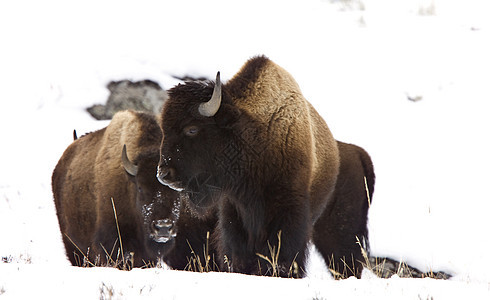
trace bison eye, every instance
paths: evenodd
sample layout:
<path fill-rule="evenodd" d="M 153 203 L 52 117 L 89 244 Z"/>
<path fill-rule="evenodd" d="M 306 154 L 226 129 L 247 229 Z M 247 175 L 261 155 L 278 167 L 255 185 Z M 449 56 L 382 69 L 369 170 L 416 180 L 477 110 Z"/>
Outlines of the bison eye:
<path fill-rule="evenodd" d="M 184 128 L 184 134 L 189 137 L 192 137 L 197 135 L 199 131 L 199 128 L 196 126 L 191 125 Z"/>

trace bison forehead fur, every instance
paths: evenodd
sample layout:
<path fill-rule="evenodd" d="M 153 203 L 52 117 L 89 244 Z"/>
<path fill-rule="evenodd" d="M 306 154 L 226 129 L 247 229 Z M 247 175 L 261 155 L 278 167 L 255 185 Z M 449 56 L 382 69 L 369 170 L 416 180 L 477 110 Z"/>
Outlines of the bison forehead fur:
<path fill-rule="evenodd" d="M 100 263 L 116 261 L 117 251 L 113 251 L 114 256 L 107 261 L 106 256 L 111 253 L 120 231 L 124 254 L 133 253 L 134 266 L 140 266 L 151 261 L 155 261 L 172 246 L 172 239 L 175 235 L 176 229 L 174 225 L 179 215 L 180 197 L 178 193 L 160 184 L 154 176 L 159 159 L 159 147 L 162 137 L 161 129 L 155 117 L 150 114 L 125 111 L 116 114 L 108 127 L 86 135 L 74 141 L 65 151 L 53 172 L 52 185 L 58 219 L 68 257 L 73 265 L 80 265 L 87 254 L 90 262 L 96 262 L 100 258 Z M 124 164 L 121 153 L 123 148 L 126 159 L 136 166 L 129 171 Z M 116 226 L 114 209 L 117 213 L 118 230 Z"/>
<path fill-rule="evenodd" d="M 162 111 L 162 128 L 164 136 L 159 167 L 159 177 L 162 183 L 174 188 L 184 189 L 188 192 L 191 207 L 203 213 L 207 210 L 198 210 L 216 203 L 220 206 L 218 226 L 221 254 L 232 257 L 234 269 L 240 272 L 253 273 L 256 265 L 256 253 L 268 254 L 267 242 L 277 241 L 277 232 L 282 231 L 283 246 L 282 263 L 289 268 L 294 259 L 303 268 L 305 254 L 304 250 L 314 223 L 331 199 L 339 169 L 339 157 L 337 145 L 324 121 L 310 104 L 304 99 L 297 84 L 290 74 L 264 56 L 250 59 L 229 82 L 222 86 L 219 109 L 210 116 L 203 116 L 198 108 L 215 94 L 220 84 L 191 82 L 177 86 L 169 91 L 169 98 Z"/>

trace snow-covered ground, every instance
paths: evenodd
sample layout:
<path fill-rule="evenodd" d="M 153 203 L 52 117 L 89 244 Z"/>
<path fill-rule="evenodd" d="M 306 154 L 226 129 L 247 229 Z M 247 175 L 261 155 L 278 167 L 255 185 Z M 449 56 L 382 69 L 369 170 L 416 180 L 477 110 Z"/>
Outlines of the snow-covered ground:
<path fill-rule="evenodd" d="M 489 219 L 490 145 L 490 89 L 490 2 L 483 0 L 459 1 L 451 0 L 235 1 L 147 1 L 119 1 L 13 1 L 0 3 L 0 171 L 0 256 L 11 263 L 0 263 L 0 298 L 7 298 L 132 298 L 138 296 L 169 299 L 206 298 L 234 298 L 341 299 L 357 297 L 384 299 L 486 299 L 490 298 Z M 94 121 L 84 109 L 92 104 L 105 102 L 109 93 L 105 86 L 110 80 L 151 78 L 168 89 L 178 82 L 170 75 L 214 76 L 219 69 L 223 79 L 230 79 L 247 59 L 263 53 L 292 73 L 305 95 L 326 120 L 337 139 L 362 145 L 373 157 L 377 179 L 369 220 L 372 254 L 402 259 L 423 270 L 442 270 L 455 275 L 451 280 L 413 279 L 377 279 L 367 271 L 360 280 L 333 281 L 313 251 L 308 279 L 292 280 L 217 273 L 203 274 L 158 269 L 123 271 L 102 268 L 86 269 L 71 267 L 65 259 L 51 194 L 50 177 L 55 164 L 72 139 L 73 128 L 80 134 L 106 126 L 108 122 Z"/>

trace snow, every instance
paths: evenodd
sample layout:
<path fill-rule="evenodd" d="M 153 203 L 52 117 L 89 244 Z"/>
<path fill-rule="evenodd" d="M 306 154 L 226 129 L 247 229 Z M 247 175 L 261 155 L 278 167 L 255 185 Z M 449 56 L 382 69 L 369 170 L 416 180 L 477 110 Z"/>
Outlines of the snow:
<path fill-rule="evenodd" d="M 488 288 L 469 282 L 438 281 L 430 279 L 405 279 L 395 278 L 388 280 L 373 278 L 359 280 L 352 278 L 341 281 L 311 279 L 307 280 L 284 279 L 248 276 L 239 274 L 215 273 L 205 274 L 157 269 L 135 269 L 129 272 L 120 271 L 109 268 L 100 268 L 96 271 L 84 268 L 61 267 L 49 275 L 49 281 L 45 279 L 46 269 L 31 265 L 4 264 L 2 272 L 10 279 L 4 288 L 6 298 L 21 299 L 31 294 L 35 294 L 36 298 L 47 297 L 54 299 L 70 297 L 72 299 L 131 299 L 135 298 L 156 299 L 207 299 L 212 298 L 231 299 L 327 299 L 324 295 L 333 295 L 335 299 L 348 299 L 361 297 L 365 299 L 452 299 L 483 299 L 488 293 Z M 49 286 L 48 282 L 57 282 Z M 31 291 L 26 291 L 27 284 Z"/>
<path fill-rule="evenodd" d="M 17 1 L 0 3 L 1 50 L 0 55 L 0 90 L 2 94 L 0 116 L 1 164 L 0 183 L 0 255 L 11 263 L 0 263 L 0 296 L 7 299 L 50 297 L 55 298 L 131 298 L 136 297 L 181 299 L 196 298 L 234 298 L 339 299 L 359 297 L 382 299 L 433 299 L 490 298 L 490 260 L 487 256 L 489 243 L 488 189 L 490 162 L 489 119 L 490 22 L 488 1 L 423 0 L 413 1 L 396 0 L 227 1 L 209 0 L 147 1 L 87 1 L 77 4 L 65 1 Z M 218 69 L 224 81 L 232 77 L 247 59 L 263 53 L 293 74 L 307 98 L 326 120 L 337 139 L 362 146 L 371 154 L 377 175 L 376 189 L 369 215 L 371 254 L 402 259 L 423 270 L 443 270 L 455 275 L 451 280 L 377 278 L 365 271 L 362 279 L 332 280 L 313 247 L 307 279 L 293 280 L 218 273 L 200 274 L 159 268 L 126 272 L 103 268 L 86 269 L 71 267 L 65 257 L 51 195 L 51 173 L 63 151 L 71 143 L 73 128 L 80 135 L 106 126 L 108 121 L 94 121 L 83 109 L 107 99 L 108 91 L 104 86 L 111 80 L 132 79 L 153 79 L 167 89 L 178 83 L 171 75 L 215 76 Z"/>

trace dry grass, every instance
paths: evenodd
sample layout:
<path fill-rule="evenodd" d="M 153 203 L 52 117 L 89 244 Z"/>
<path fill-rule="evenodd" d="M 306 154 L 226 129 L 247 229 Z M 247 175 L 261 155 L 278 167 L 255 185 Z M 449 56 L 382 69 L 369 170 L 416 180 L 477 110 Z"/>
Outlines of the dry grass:
<path fill-rule="evenodd" d="M 428 4 L 424 5 L 420 4 L 422 5 L 419 6 L 418 13 L 420 16 L 432 16 L 436 15 L 436 8 L 435 1 L 433 0 Z"/>
<path fill-rule="evenodd" d="M 371 206 L 371 200 L 370 193 L 368 185 L 366 176 L 362 177 L 364 178 L 364 185 L 366 193 L 368 204 L 369 209 Z"/>
<path fill-rule="evenodd" d="M 431 270 L 428 272 L 423 272 L 413 267 L 402 261 L 399 262 L 389 258 L 369 257 L 368 252 L 364 244 L 356 237 L 358 246 L 360 247 L 363 261 L 357 261 L 365 268 L 380 278 L 389 278 L 395 275 L 404 278 L 422 278 L 449 279 L 451 275 L 441 272 L 435 272 Z M 113 199 L 111 198 L 117 231 L 118 236 L 115 241 L 112 248 L 109 252 L 102 244 L 101 246 L 105 254 L 105 263 L 101 263 L 100 255 L 92 262 L 89 257 L 90 248 L 84 253 L 67 234 L 65 235 L 80 253 L 81 257 L 77 254 L 78 265 L 82 267 L 93 267 L 97 266 L 118 268 L 124 270 L 131 270 L 134 264 L 133 253 L 124 254 L 123 247 L 123 243 L 119 227 L 116 208 Z M 283 274 L 287 273 L 289 278 L 298 277 L 299 272 L 298 265 L 294 258 L 288 270 L 280 266 L 279 261 L 279 256 L 281 249 L 282 233 L 280 230 L 277 235 L 278 240 L 278 244 L 273 246 L 268 242 L 269 255 L 265 255 L 260 253 L 255 253 L 259 258 L 267 263 L 267 267 L 264 273 L 261 269 L 260 260 L 258 260 L 259 274 L 275 277 L 279 277 Z M 209 254 L 209 241 L 210 233 L 207 231 L 206 243 L 203 247 L 203 259 L 194 250 L 189 243 L 192 256 L 188 259 L 188 264 L 184 270 L 203 273 L 216 271 L 217 272 L 222 272 L 215 260 L 215 257 Z M 340 266 L 334 266 L 330 265 L 329 269 L 335 279 L 343 279 L 347 278 L 347 271 L 349 271 L 357 276 L 350 266 L 354 266 L 354 258 L 351 256 L 349 264 L 346 258 L 341 259 L 345 272 L 344 274 L 338 272 Z M 153 263 L 148 263 L 143 267 L 160 267 L 164 264 L 160 260 L 156 265 Z M 225 255 L 224 260 L 228 272 L 231 272 L 231 266 L 229 261 Z M 371 205 L 367 183 L 365 177 L 365 186 L 369 205 Z M 9 262 L 12 258 L 2 257 L 3 262 Z M 117 253 L 115 260 L 113 257 L 115 252 Z"/>
<path fill-rule="evenodd" d="M 264 260 L 270 265 L 270 268 L 272 271 L 271 277 L 279 277 L 279 265 L 278 263 L 279 255 L 281 247 L 281 231 L 279 231 L 277 237 L 278 235 L 278 245 L 276 250 L 276 246 L 271 246 L 268 240 L 268 246 L 270 254 L 270 257 L 259 253 L 255 254 Z"/>
<path fill-rule="evenodd" d="M 277 248 L 269 243 L 269 241 L 267 242 L 270 256 L 267 256 L 260 253 L 256 253 L 257 256 L 263 260 L 268 264 L 266 272 L 261 272 L 260 261 L 258 261 L 259 269 L 259 273 L 263 275 L 268 275 L 274 277 L 283 277 L 280 275 L 288 273 L 288 278 L 297 278 L 299 275 L 299 267 L 296 261 L 296 255 L 288 269 L 285 268 L 279 265 L 279 256 L 281 248 L 281 237 L 282 231 L 279 231 L 277 235 L 278 239 L 278 243 Z"/>
<path fill-rule="evenodd" d="M 129 270 L 133 265 L 132 258 L 130 262 L 131 264 L 132 265 L 128 266 L 127 267 L 127 262 L 124 253 L 123 243 L 120 232 L 118 218 L 117 219 L 117 214 L 113 198 L 111 196 L 111 201 L 113 209 L 115 220 L 118 235 L 119 245 L 120 245 L 119 249 L 121 253 L 121 254 L 123 269 L 125 269 L 128 267 L 129 267 Z M 108 254 L 105 248 L 104 251 Z M 118 251 L 118 256 L 116 257 L 119 257 L 119 253 Z M 109 256 L 110 259 L 113 256 Z M 130 256 L 133 257 L 133 255 Z"/>
<path fill-rule="evenodd" d="M 93 261 L 89 258 L 91 248 L 88 248 L 86 253 L 81 250 L 71 239 L 70 237 L 65 234 L 65 235 L 75 247 L 79 253 L 74 253 L 76 261 L 78 266 L 83 267 L 109 267 L 118 268 L 122 270 L 131 270 L 134 262 L 133 257 L 133 252 L 129 253 L 126 258 L 122 259 L 122 253 L 121 248 L 117 247 L 118 242 L 119 244 L 119 239 L 116 239 L 112 248 L 110 252 L 101 244 L 100 246 L 105 254 L 105 262 L 103 264 L 99 254 Z M 115 260 L 113 257 L 114 253 L 117 253 Z"/>
<path fill-rule="evenodd" d="M 90 262 L 90 259 L 88 257 L 90 250 L 90 248 L 87 249 L 87 253 L 85 254 L 79 247 L 71 238 L 71 237 L 64 233 L 65 236 L 80 253 L 83 256 L 83 260 L 80 261 L 80 256 L 76 253 L 74 253 L 75 257 L 76 262 L 77 260 L 77 265 L 83 267 L 91 267 L 96 266 L 94 263 Z"/>
<path fill-rule="evenodd" d="M 32 258 L 30 254 L 21 254 L 17 256 L 7 255 L 9 256 L 2 256 L 1 258 L 1 262 L 6 263 L 14 263 L 12 262 L 18 263 L 20 262 L 26 264 L 32 264 Z"/>
<path fill-rule="evenodd" d="M 218 271 L 219 273 L 219 266 L 216 264 L 214 256 L 209 255 L 209 240 L 210 234 L 208 230 L 206 238 L 206 243 L 203 247 L 204 259 L 196 253 L 192 247 L 188 241 L 188 243 L 192 256 L 188 260 L 188 264 L 185 270 L 190 271 L 203 273 L 207 272 Z"/>
<path fill-rule="evenodd" d="M 102 282 L 100 288 L 99 287 L 100 295 L 99 299 L 104 300 L 109 299 L 113 299 L 116 295 L 114 288 L 111 286 L 106 285 L 104 282 Z"/>
<path fill-rule="evenodd" d="M 298 265 L 294 259 L 287 271 L 286 268 L 281 269 L 279 262 L 279 256 L 281 249 L 281 237 L 282 233 L 280 230 L 277 235 L 278 237 L 278 244 L 273 246 L 268 242 L 269 255 L 265 255 L 260 253 L 255 253 L 259 258 L 257 261 L 259 273 L 261 275 L 276 277 L 281 277 L 281 274 L 287 273 L 289 278 L 298 277 L 299 271 Z M 220 270 L 219 266 L 216 262 L 215 257 L 209 254 L 209 231 L 207 235 L 206 243 L 203 247 L 204 256 L 201 256 L 194 250 L 190 244 L 189 245 L 191 252 L 191 257 L 188 258 L 188 263 L 185 269 L 187 271 L 198 272 L 202 273 L 209 272 L 232 272 L 231 262 L 225 254 L 224 259 L 224 263 L 226 267 L 226 270 Z M 260 259 L 266 262 L 267 266 L 262 270 Z"/>
<path fill-rule="evenodd" d="M 357 276 L 356 272 L 352 270 L 351 266 L 355 265 L 354 264 L 354 259 L 352 256 L 349 263 L 348 258 L 344 257 L 340 259 L 342 266 L 336 265 L 334 265 L 335 260 L 333 256 L 333 254 L 329 261 L 329 265 L 328 268 L 330 272 L 335 280 L 344 279 L 345 279 L 351 276 L 348 274 L 354 274 Z M 342 273 L 338 271 L 342 269 Z"/>

